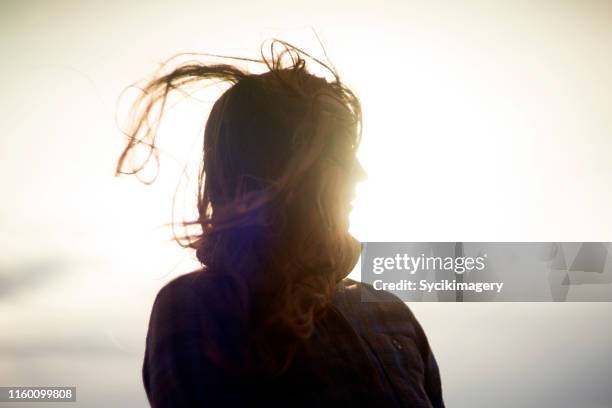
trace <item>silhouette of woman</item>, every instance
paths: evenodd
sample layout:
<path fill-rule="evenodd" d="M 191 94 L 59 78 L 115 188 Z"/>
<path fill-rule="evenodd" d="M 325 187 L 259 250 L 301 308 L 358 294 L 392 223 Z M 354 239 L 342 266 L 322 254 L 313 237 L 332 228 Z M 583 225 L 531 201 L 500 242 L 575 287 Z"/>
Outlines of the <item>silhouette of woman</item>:
<path fill-rule="evenodd" d="M 198 180 L 198 220 L 187 224 L 201 228 L 195 236 L 184 237 L 203 266 L 199 270 L 179 276 L 165 285 L 157 294 L 150 316 L 142 374 L 149 403 L 154 407 L 247 406 L 319 406 L 444 407 L 438 368 L 423 330 L 407 306 L 396 297 L 346 277 L 358 260 L 361 245 L 348 233 L 350 209 L 356 183 L 366 176 L 355 156 L 361 134 L 361 108 L 358 98 L 341 82 L 336 70 L 284 41 L 271 40 L 271 57 L 265 57 L 262 46 L 261 60 L 224 57 L 266 64 L 266 73 L 253 74 L 229 64 L 185 63 L 149 81 L 136 103 L 127 144 L 118 161 L 116 174 L 139 174 L 157 155 L 155 136 L 169 93 L 203 81 L 227 81 L 232 85 L 215 101 L 206 123 L 202 163 Z M 333 81 L 313 75 L 306 68 L 306 57 L 318 62 L 333 75 Z M 147 153 L 144 162 L 133 166 L 134 153 L 143 147 Z M 377 301 L 361 302 L 362 292 Z"/>

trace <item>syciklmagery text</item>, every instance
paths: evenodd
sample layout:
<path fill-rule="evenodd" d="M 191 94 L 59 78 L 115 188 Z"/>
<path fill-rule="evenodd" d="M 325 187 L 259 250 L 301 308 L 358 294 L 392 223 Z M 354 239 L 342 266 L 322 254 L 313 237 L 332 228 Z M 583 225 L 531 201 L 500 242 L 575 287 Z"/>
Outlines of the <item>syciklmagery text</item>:
<path fill-rule="evenodd" d="M 444 280 L 433 282 L 423 279 L 417 282 L 410 280 L 404 279 L 394 282 L 386 282 L 380 279 L 373 281 L 372 286 L 377 290 L 402 291 L 424 291 L 428 292 L 453 291 L 470 291 L 478 293 L 492 291 L 501 292 L 504 282 L 458 282 L 455 280 Z"/>

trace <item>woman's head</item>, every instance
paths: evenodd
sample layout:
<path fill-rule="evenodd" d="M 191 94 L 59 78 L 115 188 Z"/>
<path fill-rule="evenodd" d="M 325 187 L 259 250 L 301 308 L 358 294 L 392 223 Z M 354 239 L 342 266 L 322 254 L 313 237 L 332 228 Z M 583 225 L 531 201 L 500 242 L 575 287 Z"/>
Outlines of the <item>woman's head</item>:
<path fill-rule="evenodd" d="M 246 76 L 226 91 L 215 103 L 207 121 L 204 144 L 203 169 L 210 179 L 207 187 L 212 207 L 221 206 L 238 199 L 243 192 L 256 191 L 275 184 L 278 189 L 294 189 L 310 169 L 321 165 L 320 160 L 335 160 L 344 166 L 352 166 L 359 137 L 354 109 L 325 79 L 312 75 L 300 66 L 274 70 L 263 74 Z"/>
<path fill-rule="evenodd" d="M 365 176 L 355 156 L 361 133 L 361 110 L 358 98 L 341 82 L 336 72 L 324 65 L 335 77 L 331 81 L 311 74 L 306 67 L 305 53 L 276 39 L 271 45 L 272 55 L 256 61 L 266 65 L 268 71 L 258 74 L 250 73 L 231 65 L 186 64 L 178 67 L 168 74 L 156 77 L 145 86 L 143 96 L 135 103 L 136 112 L 126 147 L 119 160 L 117 172 L 122 172 L 127 158 L 135 148 L 144 146 L 150 149 L 146 160 L 129 174 L 138 173 L 156 152 L 155 133 L 169 92 L 205 80 L 227 81 L 232 85 L 215 101 L 206 123 L 198 189 L 198 219 L 192 223 L 200 226 L 201 231 L 187 241 L 204 267 L 203 273 L 219 274 L 234 278 L 241 294 L 239 303 L 248 317 L 251 334 L 259 354 L 269 354 L 280 347 L 289 353 L 297 340 L 307 339 L 314 327 L 314 319 L 323 312 L 331 299 L 335 283 L 347 275 L 357 261 L 360 245 L 348 232 L 348 217 L 356 183 Z M 157 108 L 158 115 L 149 126 L 149 115 Z M 274 45 L 283 45 L 283 51 L 275 55 Z"/>
<path fill-rule="evenodd" d="M 206 124 L 199 207 L 200 217 L 209 228 L 222 230 L 243 226 L 260 226 L 270 233 L 282 234 L 283 228 L 296 228 L 297 221 L 303 229 L 319 229 L 322 233 L 347 232 L 347 218 L 354 187 L 363 172 L 355 157 L 355 150 L 359 141 L 359 106 L 356 98 L 345 90 L 307 72 L 302 63 L 286 68 L 276 68 L 263 74 L 246 76 L 238 81 L 215 102 Z M 208 248 L 198 252 L 198 258 L 205 264 L 213 261 L 214 255 Z"/>

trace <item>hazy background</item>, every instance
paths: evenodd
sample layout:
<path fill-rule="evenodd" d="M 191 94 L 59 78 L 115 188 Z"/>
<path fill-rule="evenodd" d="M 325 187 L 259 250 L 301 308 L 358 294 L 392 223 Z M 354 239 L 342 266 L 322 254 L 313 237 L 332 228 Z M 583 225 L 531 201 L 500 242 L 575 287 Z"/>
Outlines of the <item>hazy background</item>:
<path fill-rule="evenodd" d="M 345 82 L 361 97 L 364 111 L 364 140 L 359 155 L 370 177 L 359 189 L 351 230 L 360 241 L 612 241 L 612 164 L 609 157 L 612 150 L 612 5 L 605 1 L 360 2 L 335 1 L 281 2 L 277 1 L 209 2 L 0 1 L 0 243 L 0 386 L 76 385 L 78 402 L 69 406 L 96 407 L 135 407 L 147 405 L 140 373 L 147 324 L 154 295 L 165 282 L 194 268 L 193 256 L 169 240 L 170 232 L 161 225 L 170 220 L 171 196 L 178 180 L 180 162 L 163 161 L 159 183 L 148 188 L 129 177 L 113 178 L 114 164 L 124 142 L 114 120 L 118 97 L 127 85 L 152 73 L 158 63 L 177 52 L 194 51 L 256 57 L 261 41 L 274 35 L 323 56 L 309 27 L 315 28 Z M 426 330 L 440 365 L 447 407 L 612 407 L 612 303 L 522 304 L 421 304 L 410 305 Z M 191 103 L 174 108 L 163 128 L 162 147 L 179 159 L 189 159 L 200 137 L 207 106 Z"/>

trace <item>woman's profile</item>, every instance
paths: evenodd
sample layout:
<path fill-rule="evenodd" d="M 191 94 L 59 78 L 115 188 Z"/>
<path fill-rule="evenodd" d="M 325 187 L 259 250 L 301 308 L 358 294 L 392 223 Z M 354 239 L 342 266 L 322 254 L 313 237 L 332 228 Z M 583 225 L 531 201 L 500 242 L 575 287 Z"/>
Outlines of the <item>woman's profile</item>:
<path fill-rule="evenodd" d="M 138 174 L 156 154 L 155 133 L 169 94 L 198 83 L 227 83 L 231 85 L 215 102 L 206 121 L 197 196 L 198 219 L 189 225 L 200 228 L 187 242 L 194 249 L 202 268 L 173 279 L 158 292 L 150 315 L 142 373 L 148 399 L 152 407 L 305 406 L 444 407 L 439 371 L 426 336 L 410 309 L 396 297 L 346 277 L 358 261 L 361 245 L 349 232 L 349 214 L 356 184 L 366 176 L 355 155 L 361 136 L 361 102 L 342 81 L 334 69 L 284 41 L 272 40 L 271 55 L 248 61 L 259 63 L 267 71 L 255 74 L 232 64 L 184 63 L 152 79 L 144 86 L 128 136 L 128 142 L 117 163 L 117 174 Z M 307 57 L 331 72 L 333 79 L 316 76 L 307 69 Z M 130 161 L 137 149 L 149 150 L 146 158 L 139 166 Z M 373 302 L 361 302 L 362 291 L 377 299 Z"/>

